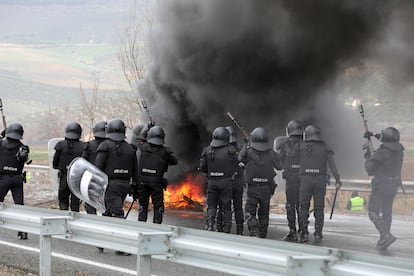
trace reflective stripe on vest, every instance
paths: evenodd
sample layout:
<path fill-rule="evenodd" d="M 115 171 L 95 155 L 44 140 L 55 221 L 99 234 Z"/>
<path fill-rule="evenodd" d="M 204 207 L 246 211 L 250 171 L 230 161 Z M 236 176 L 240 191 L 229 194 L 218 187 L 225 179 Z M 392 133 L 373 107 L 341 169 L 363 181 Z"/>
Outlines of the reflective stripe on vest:
<path fill-rule="evenodd" d="M 357 211 L 358 210 L 363 210 L 364 208 L 363 209 L 364 203 L 364 199 L 360 197 L 354 197 L 352 198 L 351 199 L 351 210 Z"/>

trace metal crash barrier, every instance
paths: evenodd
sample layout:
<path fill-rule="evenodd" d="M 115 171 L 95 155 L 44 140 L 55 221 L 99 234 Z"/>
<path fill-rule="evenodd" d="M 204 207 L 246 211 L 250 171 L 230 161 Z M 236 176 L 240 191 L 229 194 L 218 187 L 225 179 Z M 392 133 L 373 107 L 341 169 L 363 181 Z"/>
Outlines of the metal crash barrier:
<path fill-rule="evenodd" d="M 64 211 L 26 206 L 0 203 L 0 227 L 17 230 L 39 235 L 40 244 L 39 275 L 46 276 L 51 275 L 51 245 L 52 239 L 62 239 L 78 243 L 121 251 L 137 255 L 137 275 L 144 276 L 151 276 L 151 258 L 166 260 L 180 264 L 237 275 L 348 275 L 414 275 L 414 263 L 410 260 L 399 259 L 328 248 L 289 243 L 285 242 L 199 230 L 181 227 L 154 224 Z"/>

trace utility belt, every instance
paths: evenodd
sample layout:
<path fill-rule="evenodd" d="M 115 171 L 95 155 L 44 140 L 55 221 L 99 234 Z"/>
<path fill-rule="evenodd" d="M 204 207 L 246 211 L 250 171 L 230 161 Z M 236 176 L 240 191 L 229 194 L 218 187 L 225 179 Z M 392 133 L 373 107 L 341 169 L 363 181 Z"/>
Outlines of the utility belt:
<path fill-rule="evenodd" d="M 161 183 L 165 182 L 163 177 L 155 176 L 148 176 L 140 175 L 139 177 L 139 181 L 144 182 Z"/>
<path fill-rule="evenodd" d="M 257 180 L 263 180 L 261 181 L 249 181 L 248 184 L 249 187 L 255 187 L 264 186 L 268 186 L 270 185 L 272 181 L 268 181 L 270 180 L 260 178 L 260 179 Z"/>
<path fill-rule="evenodd" d="M 8 173 L 0 172 L 0 177 L 5 176 L 10 176 L 23 175 L 23 172 L 14 172 Z"/>

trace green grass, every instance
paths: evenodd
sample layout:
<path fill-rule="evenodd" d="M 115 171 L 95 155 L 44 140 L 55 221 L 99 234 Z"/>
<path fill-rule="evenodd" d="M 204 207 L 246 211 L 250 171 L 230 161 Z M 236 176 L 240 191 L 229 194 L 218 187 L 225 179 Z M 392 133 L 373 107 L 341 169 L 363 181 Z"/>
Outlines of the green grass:
<path fill-rule="evenodd" d="M 48 154 L 47 150 L 43 151 L 32 151 L 31 149 L 29 156 L 32 161 L 32 164 L 35 165 L 48 165 Z"/>

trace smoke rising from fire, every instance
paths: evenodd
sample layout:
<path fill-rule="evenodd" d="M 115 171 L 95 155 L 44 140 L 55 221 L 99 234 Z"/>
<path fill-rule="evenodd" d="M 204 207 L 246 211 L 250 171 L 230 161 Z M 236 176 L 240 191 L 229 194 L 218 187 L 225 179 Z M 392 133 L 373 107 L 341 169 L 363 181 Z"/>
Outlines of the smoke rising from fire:
<path fill-rule="evenodd" d="M 209 143 L 214 128 L 233 124 L 226 116 L 226 112 L 231 112 L 246 128 L 247 132 L 258 126 L 266 127 L 273 137 L 283 135 L 285 126 L 289 120 L 298 119 L 319 125 L 328 141 L 339 155 L 343 153 L 344 159 L 349 160 L 349 144 L 355 142 L 360 155 L 360 145 L 363 141 L 361 120 L 358 113 L 347 114 L 342 99 L 338 96 L 342 90 L 336 79 L 348 68 L 359 65 L 372 49 L 372 45 L 381 39 L 382 32 L 389 19 L 386 1 L 333 1 L 265 0 L 261 1 L 245 0 L 220 0 L 200 1 L 172 0 L 160 2 L 157 8 L 152 34 L 152 63 L 144 80 L 138 84 L 138 91 L 149 103 L 153 117 L 159 125 L 165 128 L 167 144 L 172 147 L 182 165 L 179 173 L 193 170 L 197 167 L 202 148 Z M 348 138 L 350 126 L 358 131 L 355 137 Z M 349 163 L 338 161 L 340 171 L 342 163 Z"/>

